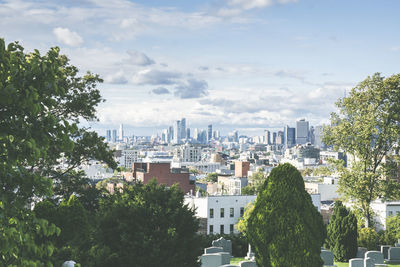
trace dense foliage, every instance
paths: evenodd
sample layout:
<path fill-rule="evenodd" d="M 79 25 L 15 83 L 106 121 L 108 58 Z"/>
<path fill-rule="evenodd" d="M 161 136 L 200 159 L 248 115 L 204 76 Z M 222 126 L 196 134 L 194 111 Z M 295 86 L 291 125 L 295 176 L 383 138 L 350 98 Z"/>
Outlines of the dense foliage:
<path fill-rule="evenodd" d="M 98 216 L 99 223 L 95 233 L 95 246 L 91 249 L 92 262 L 87 266 L 183 266 L 196 266 L 200 248 L 200 239 L 196 233 L 199 225 L 193 211 L 183 204 L 184 193 L 176 186 L 167 189 L 164 185 L 158 186 L 154 179 L 148 185 L 138 184 L 125 187 L 123 191 L 108 196 L 101 200 Z"/>
<path fill-rule="evenodd" d="M 339 201 L 336 201 L 332 216 L 331 216 L 329 224 L 327 228 L 327 245 L 334 254 L 335 261 L 346 262 L 350 259 L 355 257 L 357 253 L 357 221 L 356 216 Z"/>
<path fill-rule="evenodd" d="M 367 248 L 369 250 L 376 250 L 377 248 L 378 235 L 377 234 L 374 228 L 360 228 L 358 232 L 358 246 Z"/>
<path fill-rule="evenodd" d="M 247 220 L 245 233 L 250 243 L 254 249 L 258 266 L 270 267 L 287 266 L 322 266 L 322 261 L 320 257 L 320 252 L 326 236 L 326 232 L 322 217 L 313 204 L 310 195 L 305 191 L 303 178 L 298 170 L 291 165 L 286 163 L 273 169 L 266 182 L 262 187 L 255 202 L 254 207 Z"/>
<path fill-rule="evenodd" d="M 386 218 L 386 230 L 383 231 L 377 234 L 380 234 L 379 238 L 380 244 L 383 244 L 390 245 L 394 246 L 395 242 L 396 244 L 400 238 L 400 215 L 395 215 L 397 216 L 390 216 Z"/>
<path fill-rule="evenodd" d="M 331 113 L 331 125 L 324 128 L 324 142 L 328 145 L 334 146 L 334 148 L 343 150 L 347 154 L 349 168 L 339 168 L 341 175 L 339 182 L 339 190 L 345 200 L 353 200 L 355 208 L 361 210 L 366 227 L 371 227 L 373 223 L 373 216 L 370 206 L 371 202 L 378 198 L 393 199 L 399 197 L 400 184 L 392 179 L 393 175 L 397 175 L 396 167 L 399 159 L 395 152 L 396 146 L 400 140 L 400 74 L 393 75 L 387 78 L 382 77 L 379 73 L 367 78 L 352 89 L 348 97 L 337 100 L 338 113 Z"/>

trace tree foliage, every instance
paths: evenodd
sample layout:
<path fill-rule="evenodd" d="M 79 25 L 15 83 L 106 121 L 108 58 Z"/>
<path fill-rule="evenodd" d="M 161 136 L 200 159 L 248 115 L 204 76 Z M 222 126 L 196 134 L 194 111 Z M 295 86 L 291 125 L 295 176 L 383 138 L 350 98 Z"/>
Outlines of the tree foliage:
<path fill-rule="evenodd" d="M 321 266 L 320 249 L 325 240 L 326 232 L 322 217 L 313 204 L 310 196 L 305 190 L 303 178 L 298 170 L 291 165 L 286 163 L 273 169 L 266 182 L 262 187 L 255 202 L 254 207 L 247 220 L 245 233 L 255 252 L 257 265 L 266 267 L 275 266 Z"/>
<path fill-rule="evenodd" d="M 377 242 L 378 236 L 374 228 L 362 228 L 357 232 L 359 233 L 358 238 L 358 246 L 367 248 L 369 250 L 376 250 L 377 248 Z"/>
<path fill-rule="evenodd" d="M 400 238 L 400 215 L 395 215 L 397 216 L 390 216 L 386 218 L 386 230 L 385 230 L 381 239 L 382 244 L 392 245 L 393 246 Z"/>
<path fill-rule="evenodd" d="M 370 207 L 371 202 L 378 198 L 391 199 L 399 197 L 399 184 L 391 179 L 393 162 L 397 163 L 398 159 L 392 155 L 395 145 L 399 143 L 400 137 L 400 73 L 386 78 L 377 73 L 372 76 L 368 77 L 351 90 L 349 96 L 338 100 L 336 104 L 339 111 L 331 114 L 331 125 L 324 128 L 324 142 L 346 152 L 351 167 L 341 169 L 341 177 L 339 181 L 339 190 L 345 200 L 353 200 L 356 207 L 362 210 L 367 227 L 373 225 L 373 218 Z"/>
<path fill-rule="evenodd" d="M 346 262 L 350 259 L 355 257 L 357 253 L 357 221 L 356 216 L 339 201 L 336 201 L 332 216 L 331 216 L 329 224 L 327 228 L 327 241 L 328 249 L 329 247 L 334 254 L 335 260 L 341 262 L 345 261 Z"/>
<path fill-rule="evenodd" d="M 95 234 L 96 246 L 92 248 L 91 255 L 93 257 L 92 266 L 197 266 L 197 259 L 200 247 L 200 241 L 196 233 L 199 225 L 193 211 L 183 204 L 183 193 L 176 185 L 168 189 L 163 185 L 158 185 L 153 179 L 148 185 L 138 184 L 124 187 L 123 191 L 102 199 L 98 216 L 99 224 Z"/>
<path fill-rule="evenodd" d="M 78 127 L 81 121 L 96 120 L 96 107 L 102 100 L 95 84 L 102 81 L 98 76 L 90 73 L 78 77 L 78 69 L 69 64 L 67 57 L 60 54 L 58 48 L 52 48 L 43 56 L 36 50 L 31 53 L 25 53 L 23 47 L 17 43 L 11 43 L 6 47 L 4 40 L 0 39 L 0 201 L 1 205 L 0 214 L 1 257 L 0 261 L 2 266 L 47 266 L 52 263 L 48 260 L 53 253 L 54 248 L 49 238 L 58 233 L 59 229 L 42 218 L 37 218 L 30 208 L 35 200 L 51 196 L 53 189 L 59 197 L 63 198 L 86 188 L 88 183 L 83 180 L 82 173 L 77 173 L 76 169 L 81 163 L 91 159 L 101 160 L 113 167 L 116 165 L 102 138 L 87 129 Z"/>
<path fill-rule="evenodd" d="M 242 188 L 242 195 L 252 195 L 257 194 L 264 183 L 266 179 L 266 176 L 263 169 L 261 168 L 259 169 L 249 177 L 249 184 L 246 186 Z"/>

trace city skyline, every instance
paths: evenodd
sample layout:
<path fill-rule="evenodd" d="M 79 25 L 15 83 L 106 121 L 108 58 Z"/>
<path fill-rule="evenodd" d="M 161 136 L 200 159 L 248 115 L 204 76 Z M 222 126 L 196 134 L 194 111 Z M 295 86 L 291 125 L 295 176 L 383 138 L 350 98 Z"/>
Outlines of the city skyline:
<path fill-rule="evenodd" d="M 273 0 L 166 1 L 88 0 L 63 1 L 3 0 L 0 5 L 2 35 L 7 43 L 17 40 L 30 52 L 36 48 L 43 53 L 53 46 L 58 46 L 83 73 L 88 70 L 98 74 L 105 80 L 98 88 L 106 101 L 98 107 L 99 122 L 88 124 L 104 136 L 106 130 L 123 123 L 126 131 L 141 135 L 149 135 L 157 129 L 165 128 L 173 120 L 184 117 L 191 122 L 191 127 L 205 127 L 209 124 L 225 133 L 235 129 L 244 134 L 262 134 L 263 129 L 277 129 L 301 118 L 307 117 L 312 125 L 319 125 L 329 120 L 329 113 L 334 111 L 334 102 L 369 75 L 381 71 L 385 77 L 397 72 L 400 58 L 400 36 L 394 34 L 400 26 L 397 13 L 400 7 L 400 2 L 392 0 L 381 2 L 371 0 L 361 1 Z"/>

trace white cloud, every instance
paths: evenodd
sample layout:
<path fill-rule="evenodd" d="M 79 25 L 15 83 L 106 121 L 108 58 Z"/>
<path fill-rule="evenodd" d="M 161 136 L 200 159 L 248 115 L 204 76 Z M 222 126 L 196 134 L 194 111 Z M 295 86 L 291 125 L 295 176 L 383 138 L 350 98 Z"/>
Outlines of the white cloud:
<path fill-rule="evenodd" d="M 269 6 L 273 4 L 274 3 L 273 0 L 229 0 L 228 4 L 232 6 L 239 6 L 246 10 L 256 8 L 261 8 Z"/>
<path fill-rule="evenodd" d="M 113 73 L 106 76 L 104 80 L 106 83 L 117 84 L 124 84 L 128 83 L 128 80 L 125 75 L 122 71 L 118 71 L 120 72 Z"/>
<path fill-rule="evenodd" d="M 153 69 L 146 69 L 140 71 L 132 77 L 132 82 L 137 85 L 166 85 L 175 84 L 177 79 L 181 77 L 181 74 L 177 72 L 169 71 L 164 71 Z"/>
<path fill-rule="evenodd" d="M 128 53 L 130 57 L 128 61 L 125 62 L 135 65 L 144 66 L 151 65 L 155 63 L 155 61 L 147 56 L 146 54 L 139 52 L 135 50 L 130 50 L 126 52 Z"/>
<path fill-rule="evenodd" d="M 53 29 L 53 33 L 56 37 L 58 41 L 69 46 L 76 47 L 76 46 L 80 46 L 83 42 L 83 40 L 81 36 L 80 37 L 78 33 L 72 31 L 67 28 L 64 28 L 58 27 Z"/>

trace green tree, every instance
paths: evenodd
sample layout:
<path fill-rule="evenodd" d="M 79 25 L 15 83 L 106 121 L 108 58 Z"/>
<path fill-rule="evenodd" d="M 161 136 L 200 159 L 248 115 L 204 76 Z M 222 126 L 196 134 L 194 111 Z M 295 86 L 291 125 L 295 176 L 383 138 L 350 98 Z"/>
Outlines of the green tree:
<path fill-rule="evenodd" d="M 242 189 L 242 195 L 252 195 L 257 194 L 264 183 L 266 179 L 266 177 L 264 173 L 264 169 L 260 168 L 257 172 L 253 173 L 249 178 L 249 184 L 243 188 Z"/>
<path fill-rule="evenodd" d="M 286 163 L 273 169 L 268 178 L 266 183 L 261 188 L 247 222 L 245 233 L 250 243 L 254 249 L 257 263 L 258 266 L 270 267 L 287 266 L 321 266 L 320 250 L 325 240 L 326 232 L 322 217 L 313 204 L 310 196 L 305 190 L 303 178 L 298 170 L 291 165 Z"/>
<path fill-rule="evenodd" d="M 51 196 L 53 190 L 62 198 L 84 189 L 88 186 L 87 179 L 83 180 L 82 173 L 77 173 L 75 169 L 83 162 L 92 159 L 102 160 L 114 168 L 115 163 L 102 138 L 85 128 L 79 128 L 79 122 L 95 120 L 96 107 L 102 100 L 95 84 L 102 81 L 98 76 L 88 73 L 82 77 L 78 76 L 78 69 L 70 65 L 66 56 L 60 55 L 58 48 L 52 48 L 43 56 L 36 50 L 31 53 L 25 53 L 23 47 L 17 43 L 11 43 L 6 47 L 4 40 L 0 39 L 0 201 L 0 237 L 1 249 L 0 266 L 47 266 L 51 264 L 49 260 L 55 248 L 47 241 L 60 230 L 55 225 L 49 224 L 44 218 L 37 218 L 30 208 L 34 200 Z M 60 167 L 60 159 L 69 167 Z"/>
<path fill-rule="evenodd" d="M 345 261 L 346 262 L 350 259 L 355 257 L 357 253 L 357 221 L 356 216 L 339 201 L 336 201 L 335 204 L 332 216 L 331 216 L 329 224 L 327 228 L 327 244 L 334 254 L 335 260 L 341 262 Z"/>
<path fill-rule="evenodd" d="M 377 242 L 378 236 L 374 228 L 362 228 L 359 230 L 358 241 L 358 246 L 367 248 L 369 250 L 376 250 L 377 248 Z"/>
<path fill-rule="evenodd" d="M 154 179 L 148 185 L 138 184 L 124 187 L 123 193 L 118 192 L 101 200 L 99 215 L 99 225 L 95 234 L 96 244 L 91 250 L 92 261 L 90 266 L 197 266 L 197 259 L 200 248 L 200 239 L 196 233 L 200 224 L 194 216 L 194 210 L 189 209 L 183 202 L 184 193 L 175 185 L 168 189 L 163 185 L 158 185 Z"/>
<path fill-rule="evenodd" d="M 380 244 L 384 244 L 393 245 L 400 239 L 400 215 L 395 215 L 397 216 L 389 216 L 386 220 L 386 229 L 383 234 L 382 242 L 384 242 Z"/>
<path fill-rule="evenodd" d="M 218 174 L 216 173 L 209 173 L 208 175 L 207 173 L 206 180 L 208 182 L 217 182 L 218 180 Z"/>
<path fill-rule="evenodd" d="M 367 227 L 373 226 L 373 216 L 370 206 L 371 202 L 378 198 L 391 199 L 398 197 L 400 185 L 390 179 L 392 163 L 395 158 L 391 156 L 395 144 L 399 144 L 400 136 L 400 73 L 386 78 L 377 73 L 367 78 L 351 90 L 349 96 L 338 100 L 336 104 L 339 111 L 331 114 L 331 125 L 324 128 L 324 142 L 347 153 L 350 168 L 341 168 L 341 177 L 339 181 L 339 191 L 345 200 L 350 200 L 354 202 L 356 208 L 361 210 Z"/>

